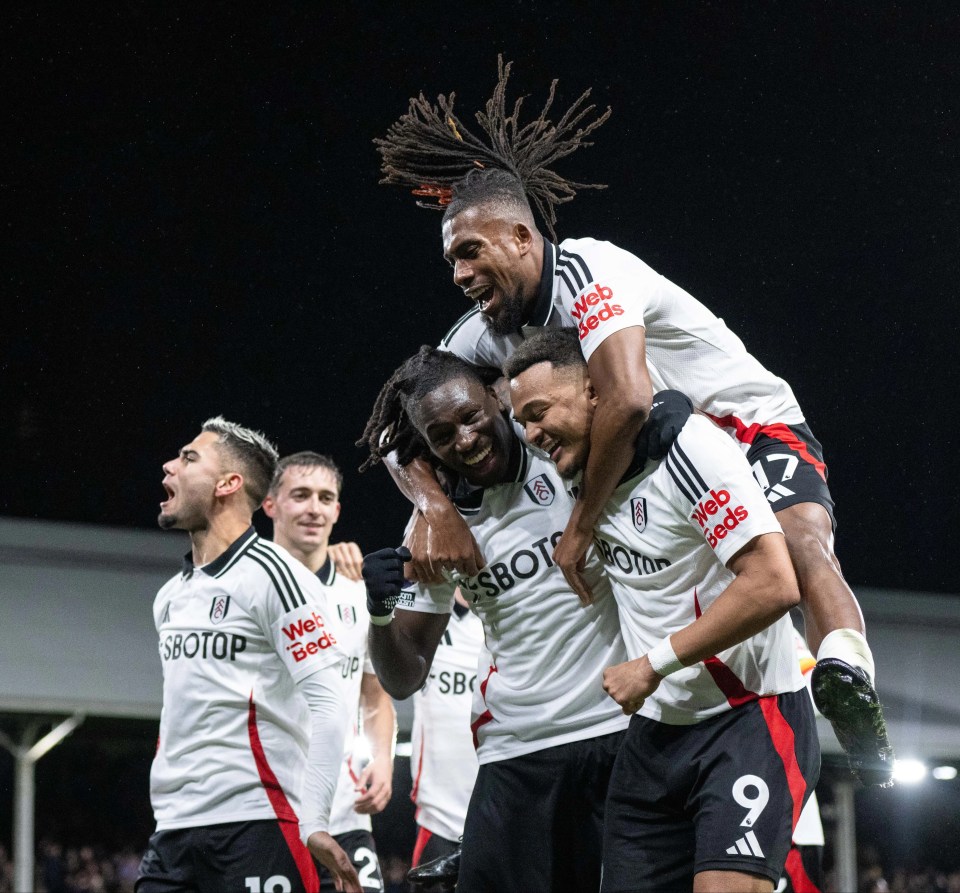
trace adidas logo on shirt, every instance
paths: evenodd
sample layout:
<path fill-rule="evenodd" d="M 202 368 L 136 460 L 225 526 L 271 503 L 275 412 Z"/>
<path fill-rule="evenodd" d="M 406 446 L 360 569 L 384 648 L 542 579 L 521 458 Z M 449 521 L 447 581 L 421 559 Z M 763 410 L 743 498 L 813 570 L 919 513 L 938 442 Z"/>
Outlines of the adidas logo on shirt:
<path fill-rule="evenodd" d="M 754 832 L 752 830 L 747 832 L 744 836 L 736 841 L 734 845 L 726 849 L 726 853 L 732 855 L 748 855 L 763 859 L 764 855 Z"/>

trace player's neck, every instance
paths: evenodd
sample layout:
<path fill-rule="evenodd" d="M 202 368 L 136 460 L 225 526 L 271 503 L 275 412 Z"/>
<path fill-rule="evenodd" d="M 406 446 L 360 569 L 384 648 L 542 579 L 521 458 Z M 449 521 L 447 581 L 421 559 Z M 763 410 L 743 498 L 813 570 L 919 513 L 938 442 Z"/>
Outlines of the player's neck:
<path fill-rule="evenodd" d="M 315 575 L 327 561 L 328 553 L 328 544 L 319 545 L 310 550 L 305 550 L 299 547 L 294 543 L 287 541 L 281 534 L 275 534 L 275 542 L 284 548 L 295 558 L 309 569 Z"/>
<path fill-rule="evenodd" d="M 222 512 L 213 517 L 205 529 L 191 532 L 191 541 L 192 559 L 195 567 L 201 567 L 217 559 L 251 526 L 252 517 L 248 514 L 229 512 Z"/>

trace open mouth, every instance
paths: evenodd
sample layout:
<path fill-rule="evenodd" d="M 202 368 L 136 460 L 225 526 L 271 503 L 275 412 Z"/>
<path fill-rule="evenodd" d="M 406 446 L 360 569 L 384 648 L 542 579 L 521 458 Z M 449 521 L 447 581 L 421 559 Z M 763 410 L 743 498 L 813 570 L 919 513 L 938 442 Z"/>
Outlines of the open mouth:
<path fill-rule="evenodd" d="M 475 466 L 484 461 L 492 452 L 492 445 L 489 445 L 469 457 L 464 458 L 464 464 L 471 467 Z"/>
<path fill-rule="evenodd" d="M 161 507 L 167 504 L 174 498 L 175 494 L 171 487 L 166 484 L 162 484 L 164 490 L 166 494 L 166 498 L 160 503 Z"/>
<path fill-rule="evenodd" d="M 466 294 L 469 299 L 476 302 L 481 312 L 486 312 L 494 296 L 494 287 L 491 285 L 484 285 L 466 290 Z"/>

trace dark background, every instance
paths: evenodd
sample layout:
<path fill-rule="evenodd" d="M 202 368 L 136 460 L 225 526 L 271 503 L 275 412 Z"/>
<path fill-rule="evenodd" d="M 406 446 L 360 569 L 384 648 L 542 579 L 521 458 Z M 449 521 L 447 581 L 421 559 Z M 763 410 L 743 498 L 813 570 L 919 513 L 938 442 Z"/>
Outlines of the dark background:
<path fill-rule="evenodd" d="M 825 449 L 838 508 L 838 553 L 851 584 L 957 593 L 948 558 L 958 539 L 956 433 L 958 123 L 960 20 L 953 4 L 566 4 L 288 4 L 254 14 L 239 4 L 133 4 L 121 9 L 33 4 L 5 10 L 1 64 L 6 124 L 0 178 L 3 211 L 0 382 L 0 514 L 152 528 L 162 494 L 160 466 L 214 413 L 265 430 L 286 453 L 311 447 L 332 454 L 346 470 L 344 509 L 337 533 L 370 549 L 398 541 L 408 510 L 382 469 L 356 475 L 363 454 L 354 447 L 382 381 L 419 343 L 435 343 L 467 306 L 440 257 L 439 215 L 417 209 L 408 195 L 379 186 L 379 158 L 370 141 L 406 110 L 409 95 L 457 90 L 459 116 L 468 123 L 494 87 L 498 51 L 516 63 L 510 96 L 529 93 L 528 112 L 540 110 L 551 77 L 560 77 L 556 110 L 562 111 L 586 88 L 614 115 L 587 147 L 558 167 L 571 178 L 610 184 L 560 208 L 559 235 L 605 237 L 634 252 L 722 316 L 763 363 L 790 382 Z M 156 725 L 90 720 L 39 766 L 38 831 L 69 842 L 97 835 L 103 844 L 140 846 L 151 825 L 145 782 Z M 957 797 L 951 800 L 857 798 L 861 833 L 895 861 L 939 864 L 952 849 L 931 824 Z M 2 758 L 0 788 L 10 791 L 10 762 Z M 4 796 L 0 833 L 9 840 L 8 796 Z"/>
<path fill-rule="evenodd" d="M 558 165 L 571 178 L 610 184 L 561 208 L 559 235 L 605 237 L 633 251 L 721 315 L 763 363 L 790 382 L 826 453 L 839 512 L 838 553 L 851 584 L 957 592 L 947 556 L 957 539 L 954 443 L 957 223 L 958 15 L 950 4 L 625 4 L 587 5 L 423 3 L 405 6 L 294 4 L 253 14 L 235 5 L 31 6 L 7 11 L 3 58 L 5 117 L 2 403 L 0 514 L 152 528 L 162 494 L 160 465 L 217 413 L 267 432 L 285 453 L 309 447 L 333 454 L 347 472 L 339 534 L 369 550 L 398 541 L 408 509 L 382 469 L 356 475 L 363 454 L 354 447 L 382 381 L 419 343 L 435 343 L 467 306 L 441 258 L 438 214 L 418 209 L 403 191 L 378 186 L 379 160 L 371 141 L 406 109 L 409 95 L 457 90 L 459 115 L 467 122 L 494 88 L 497 52 L 516 62 L 510 97 L 529 93 L 528 112 L 539 110 L 552 77 L 560 78 L 556 109 L 562 112 L 585 87 L 614 115 L 585 149 Z"/>

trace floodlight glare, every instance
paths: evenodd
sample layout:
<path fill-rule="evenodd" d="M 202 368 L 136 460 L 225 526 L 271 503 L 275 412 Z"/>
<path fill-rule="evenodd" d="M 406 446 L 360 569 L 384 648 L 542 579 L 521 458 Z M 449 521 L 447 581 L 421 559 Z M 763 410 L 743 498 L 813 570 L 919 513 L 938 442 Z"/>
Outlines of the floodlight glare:
<path fill-rule="evenodd" d="M 957 777 L 958 771 L 956 767 L 944 765 L 936 767 L 932 770 L 932 774 L 935 779 L 942 780 L 952 780 Z"/>
<path fill-rule="evenodd" d="M 894 764 L 893 779 L 898 782 L 906 784 L 918 783 L 926 777 L 928 771 L 926 765 L 919 760 L 911 759 L 897 759 Z"/>

